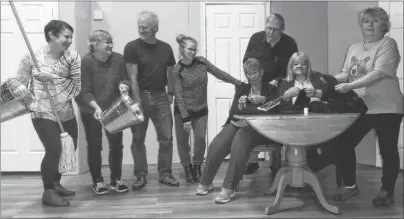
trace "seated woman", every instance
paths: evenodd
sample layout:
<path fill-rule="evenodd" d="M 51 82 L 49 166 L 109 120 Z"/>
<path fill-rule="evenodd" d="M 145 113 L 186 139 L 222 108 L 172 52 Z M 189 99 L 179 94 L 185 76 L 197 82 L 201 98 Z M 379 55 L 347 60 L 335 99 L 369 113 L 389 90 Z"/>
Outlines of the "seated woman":
<path fill-rule="evenodd" d="M 307 105 L 311 107 L 310 111 L 321 111 L 321 104 L 323 95 L 328 89 L 328 85 L 322 74 L 318 72 L 313 71 L 311 67 L 311 63 L 308 57 L 305 53 L 301 52 L 296 52 L 290 57 L 287 67 L 287 77 L 279 81 L 278 87 L 280 95 L 283 95 L 283 99 L 282 108 L 281 112 L 286 112 L 287 110 L 298 111 L 302 109 Z"/>
<path fill-rule="evenodd" d="M 247 163 L 250 153 L 256 145 L 263 144 L 274 143 L 257 132 L 252 128 L 243 120 L 236 120 L 232 115 L 239 114 L 259 114 L 263 112 L 256 108 L 267 101 L 275 99 L 278 95 L 276 87 L 270 84 L 262 84 L 263 71 L 258 60 L 254 58 L 250 58 L 244 64 L 244 71 L 249 83 L 237 88 L 229 114 L 229 117 L 220 133 L 215 137 L 209 147 L 205 165 L 200 179 L 200 183 L 196 192 L 197 195 L 205 195 L 213 190 L 212 182 L 223 160 L 230 154 L 230 160 L 225 178 L 223 182 L 221 192 L 215 200 L 216 203 L 228 203 L 234 196 L 234 189 L 238 184 L 242 177 L 244 169 Z M 272 112 L 276 109 L 274 108 L 268 112 Z"/>

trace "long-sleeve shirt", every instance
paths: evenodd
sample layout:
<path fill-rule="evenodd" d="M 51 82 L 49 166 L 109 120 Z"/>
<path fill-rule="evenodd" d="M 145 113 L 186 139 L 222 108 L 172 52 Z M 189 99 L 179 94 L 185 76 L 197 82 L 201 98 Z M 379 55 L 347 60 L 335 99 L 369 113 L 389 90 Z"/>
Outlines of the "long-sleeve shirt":
<path fill-rule="evenodd" d="M 81 79 L 82 89 L 80 95 L 76 99 L 76 100 L 81 112 L 88 113 L 94 113 L 95 110 L 88 104 L 92 101 L 95 101 L 99 105 L 102 110 L 106 110 L 120 95 L 119 84 L 123 83 L 129 86 L 128 76 L 126 70 L 124 62 L 123 55 L 113 52 L 107 61 L 103 62 L 96 60 L 93 55 L 89 53 L 83 56 L 81 65 L 82 71 L 82 75 Z"/>
<path fill-rule="evenodd" d="M 190 113 L 201 111 L 207 112 L 207 102 L 207 91 L 208 77 L 207 72 L 212 73 L 215 77 L 228 83 L 231 83 L 237 86 L 242 84 L 242 82 L 216 67 L 205 58 L 203 57 L 195 57 L 193 61 L 190 65 L 185 65 L 180 61 L 173 67 L 173 82 L 175 97 L 175 107 L 179 109 L 183 122 L 190 121 L 191 118 Z"/>
<path fill-rule="evenodd" d="M 249 40 L 243 60 L 244 63 L 249 57 L 255 57 L 259 59 L 262 66 L 264 70 L 263 83 L 268 83 L 274 79 L 278 80 L 282 78 L 286 77 L 287 65 L 289 60 L 293 53 L 298 52 L 298 47 L 296 42 L 293 38 L 283 32 L 280 39 L 272 48 L 271 44 L 266 41 L 266 35 L 265 31 L 259 31 L 261 32 L 254 33 Z"/>
<path fill-rule="evenodd" d="M 33 52 L 37 60 L 41 72 L 54 74 L 54 81 L 46 82 L 53 100 L 56 106 L 56 110 L 62 122 L 75 118 L 74 107 L 73 109 L 72 99 L 80 93 L 81 85 L 81 57 L 76 51 L 70 50 L 65 51 L 61 58 L 57 63 L 50 65 L 45 61 L 44 50 L 44 46 L 41 47 Z M 51 107 L 47 94 L 44 89 L 43 83 L 31 75 L 38 73 L 34 63 L 29 53 L 21 59 L 17 74 L 17 79 L 23 84 L 28 87 L 38 101 L 40 107 L 38 111 L 31 113 L 31 118 L 40 118 L 47 119 L 57 122 L 56 117 Z"/>

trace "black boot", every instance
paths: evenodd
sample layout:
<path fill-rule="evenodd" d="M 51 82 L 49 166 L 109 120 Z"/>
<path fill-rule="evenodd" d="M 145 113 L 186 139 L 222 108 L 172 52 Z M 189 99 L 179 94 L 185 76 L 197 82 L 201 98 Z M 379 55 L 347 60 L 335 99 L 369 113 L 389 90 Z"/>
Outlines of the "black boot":
<path fill-rule="evenodd" d="M 194 178 L 194 173 L 192 164 L 187 164 L 189 165 L 182 166 L 184 167 L 185 177 L 187 182 L 190 183 L 195 183 Z"/>
<path fill-rule="evenodd" d="M 199 164 L 195 164 L 193 165 L 193 169 L 194 175 L 193 173 L 194 180 L 195 182 L 199 182 L 199 181 L 201 177 L 201 165 Z"/>
<path fill-rule="evenodd" d="M 70 206 L 70 202 L 64 199 L 57 193 L 52 189 L 48 189 L 44 191 L 42 198 L 42 203 L 45 205 L 55 207 L 65 207 Z"/>
<path fill-rule="evenodd" d="M 54 191 L 59 194 L 59 195 L 63 197 L 74 196 L 76 192 L 68 190 L 61 185 L 60 182 L 56 182 L 55 184 Z"/>

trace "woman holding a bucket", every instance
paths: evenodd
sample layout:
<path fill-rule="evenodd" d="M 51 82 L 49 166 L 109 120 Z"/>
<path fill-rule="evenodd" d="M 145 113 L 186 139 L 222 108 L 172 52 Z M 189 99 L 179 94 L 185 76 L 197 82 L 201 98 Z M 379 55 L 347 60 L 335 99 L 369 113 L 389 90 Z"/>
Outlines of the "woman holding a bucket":
<path fill-rule="evenodd" d="M 69 48 L 72 42 L 73 32 L 73 28 L 66 22 L 59 20 L 51 20 L 44 28 L 45 37 L 47 44 L 33 51 L 36 61 L 28 54 L 23 57 L 18 68 L 17 78 L 23 84 L 29 87 L 36 99 L 38 99 L 41 110 L 31 113 L 33 125 L 41 141 L 45 148 L 45 155 L 41 164 L 41 172 L 44 189 L 42 200 L 44 205 L 59 207 L 70 205 L 69 201 L 61 197 L 64 196 L 73 196 L 75 193 L 64 188 L 60 183 L 62 174 L 59 173 L 58 166 L 62 149 L 61 134 L 61 130 L 57 123 L 58 119 L 52 108 L 46 92 L 45 82 L 49 89 L 51 97 L 55 103 L 56 109 L 64 129 L 73 139 L 75 150 L 77 147 L 77 140 L 78 132 L 72 100 L 80 92 L 81 76 L 81 59 L 78 53 Z M 35 62 L 38 62 L 40 70 L 39 72 L 35 66 Z"/>
<path fill-rule="evenodd" d="M 102 30 L 94 30 L 89 37 L 89 53 L 82 57 L 82 89 L 80 94 L 76 99 L 80 110 L 88 145 L 88 163 L 93 183 L 92 188 L 95 194 L 99 195 L 108 193 L 108 189 L 104 182 L 101 172 L 102 130 L 102 124 L 100 123 L 101 113 L 114 103 L 124 92 L 128 93 L 129 89 L 129 83 L 122 55 L 112 51 L 114 45 L 112 37 L 109 32 Z M 109 152 L 109 164 L 111 172 L 110 179 L 110 189 L 120 193 L 129 191 L 127 187 L 121 178 L 123 153 L 123 135 L 122 131 L 112 134 L 105 130 L 106 135 L 108 139 L 110 149 Z"/>
<path fill-rule="evenodd" d="M 203 163 L 206 148 L 206 144 L 205 140 L 208 116 L 207 99 L 207 87 L 208 77 L 207 72 L 224 81 L 239 86 L 242 82 L 216 67 L 212 64 L 204 57 L 196 56 L 198 43 L 194 38 L 187 36 L 179 35 L 176 40 L 180 46 L 180 61 L 173 67 L 173 81 L 175 96 L 175 102 L 174 113 L 177 142 L 179 156 L 184 169 L 187 182 L 192 183 L 199 180 L 201 173 L 201 164 Z M 191 163 L 190 148 L 188 143 L 189 137 L 189 131 L 192 125 L 194 132 L 194 155 Z"/>

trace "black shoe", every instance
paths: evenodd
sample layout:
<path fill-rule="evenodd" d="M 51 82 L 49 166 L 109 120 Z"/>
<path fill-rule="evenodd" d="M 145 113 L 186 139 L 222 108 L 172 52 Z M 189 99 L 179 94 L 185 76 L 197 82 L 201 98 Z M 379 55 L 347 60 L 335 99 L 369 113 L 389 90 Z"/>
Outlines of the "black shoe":
<path fill-rule="evenodd" d="M 70 205 L 69 201 L 64 199 L 57 193 L 52 189 L 48 189 L 44 191 L 42 198 L 42 203 L 47 206 L 58 207 L 65 207 L 70 206 Z"/>
<path fill-rule="evenodd" d="M 63 197 L 74 196 L 76 192 L 68 190 L 61 185 L 61 184 L 57 182 L 58 183 L 55 183 L 54 191 L 59 194 L 59 195 Z"/>
<path fill-rule="evenodd" d="M 92 188 L 95 194 L 100 195 L 107 194 L 109 191 L 107 187 L 104 182 L 100 182 L 93 184 L 93 187 Z"/>
<path fill-rule="evenodd" d="M 132 190 L 139 190 L 143 188 L 147 183 L 146 177 L 144 176 L 138 176 L 136 180 L 132 185 Z"/>
<path fill-rule="evenodd" d="M 179 181 L 174 178 L 171 174 L 166 174 L 168 175 L 160 176 L 159 181 L 161 183 L 169 186 L 178 187 L 179 185 Z"/>
<path fill-rule="evenodd" d="M 196 182 L 194 180 L 194 172 L 192 164 L 188 164 L 188 165 L 183 166 L 186 180 L 188 183 L 192 183 Z"/>
<path fill-rule="evenodd" d="M 338 192 L 333 198 L 334 201 L 345 201 L 352 198 L 360 193 L 359 187 L 357 185 L 353 188 L 346 188 L 344 187 L 340 189 L 342 190 Z"/>
<path fill-rule="evenodd" d="M 258 162 L 256 163 L 248 163 L 246 168 L 244 172 L 244 175 L 248 175 L 254 173 L 258 168 L 259 170 L 259 166 Z"/>
<path fill-rule="evenodd" d="M 193 166 L 193 170 L 194 174 L 193 177 L 195 182 L 199 182 L 201 177 L 201 165 L 199 164 L 194 164 Z"/>
<path fill-rule="evenodd" d="M 119 193 L 121 193 L 128 192 L 128 188 L 126 184 L 121 179 L 117 179 L 116 181 L 111 182 L 110 187 L 110 189 Z"/>
<path fill-rule="evenodd" d="M 394 205 L 394 198 L 392 194 L 388 194 L 388 192 L 382 189 L 376 197 L 372 200 L 372 204 L 377 207 L 387 207 L 392 205 L 393 203 Z"/>

